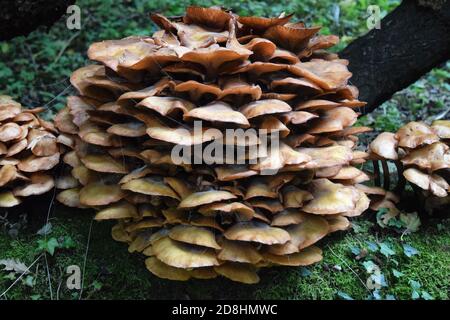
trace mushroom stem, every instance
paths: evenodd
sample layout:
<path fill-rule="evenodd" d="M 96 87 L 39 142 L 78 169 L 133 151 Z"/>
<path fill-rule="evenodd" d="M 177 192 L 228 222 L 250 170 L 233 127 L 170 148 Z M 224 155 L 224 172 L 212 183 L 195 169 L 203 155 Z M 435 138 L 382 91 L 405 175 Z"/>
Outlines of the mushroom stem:
<path fill-rule="evenodd" d="M 380 170 L 378 162 L 378 160 L 372 160 L 374 171 L 374 181 L 376 186 L 381 186 L 380 174 Z"/>
<path fill-rule="evenodd" d="M 383 187 L 385 190 L 389 190 L 390 182 L 390 176 L 388 164 L 386 160 L 381 160 L 383 171 Z"/>
<path fill-rule="evenodd" d="M 396 166 L 398 179 L 397 184 L 394 190 L 394 192 L 400 196 L 401 196 L 404 190 L 406 182 L 406 180 L 403 175 L 403 173 L 404 169 L 402 164 L 400 161 L 396 161 L 394 162 Z"/>

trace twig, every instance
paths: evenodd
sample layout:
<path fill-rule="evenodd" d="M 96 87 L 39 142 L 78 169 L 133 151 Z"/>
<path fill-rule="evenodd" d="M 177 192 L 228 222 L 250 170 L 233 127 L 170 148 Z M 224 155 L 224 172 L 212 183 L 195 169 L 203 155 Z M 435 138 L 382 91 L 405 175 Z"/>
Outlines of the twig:
<path fill-rule="evenodd" d="M 50 300 L 53 300 L 53 294 L 51 281 L 51 277 L 48 263 L 47 259 L 47 255 L 48 254 L 44 253 L 44 258 L 46 266 L 46 269 L 48 281 L 50 296 Z"/>
<path fill-rule="evenodd" d="M 80 32 L 81 31 L 78 31 L 72 35 L 68 40 L 65 45 L 61 49 L 53 62 L 53 64 L 57 63 L 58 61 L 61 57 L 65 51 L 74 39 L 78 36 L 79 36 Z"/>
<path fill-rule="evenodd" d="M 366 284 L 359 276 L 350 266 L 350 265 L 345 262 L 341 257 L 334 253 L 334 252 L 328 244 L 327 247 L 333 255 L 341 261 L 359 280 L 363 285 L 368 292 L 370 292 Z"/>
<path fill-rule="evenodd" d="M 88 239 L 85 253 L 83 266 L 83 270 L 81 286 L 79 297 L 79 300 L 81 300 L 83 291 L 84 283 L 85 272 L 86 266 L 87 257 L 89 248 L 91 235 L 93 224 L 94 219 L 92 219 L 90 225 L 88 236 Z"/>
<path fill-rule="evenodd" d="M 29 265 L 25 271 L 10 285 L 0 296 L 0 298 L 5 297 L 6 299 L 6 295 L 9 290 L 14 287 L 17 282 L 26 274 L 29 270 L 43 255 L 44 254 L 40 254 L 33 262 L 30 266 Z"/>

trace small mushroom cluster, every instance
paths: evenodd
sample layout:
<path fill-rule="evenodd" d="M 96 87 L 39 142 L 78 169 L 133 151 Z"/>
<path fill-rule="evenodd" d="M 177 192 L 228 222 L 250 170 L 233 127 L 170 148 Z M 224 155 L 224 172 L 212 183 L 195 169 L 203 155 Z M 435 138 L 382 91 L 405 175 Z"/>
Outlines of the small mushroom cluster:
<path fill-rule="evenodd" d="M 162 29 L 150 37 L 131 37 L 91 44 L 88 53 L 90 59 L 99 62 L 76 70 L 70 78 L 79 95 L 68 97 L 67 106 L 55 117 L 55 124 L 72 149 L 63 158 L 77 184 L 58 194 L 57 199 L 66 205 L 83 208 L 96 208 L 96 220 L 116 219 L 118 223 L 111 229 L 114 240 L 129 243 L 129 252 L 140 252 L 146 256 L 146 266 L 155 275 L 172 280 L 207 279 L 221 275 L 235 281 L 250 283 L 258 282 L 257 268 L 272 266 L 305 266 L 322 260 L 322 250 L 312 245 L 330 233 L 350 227 L 348 217 L 358 216 L 369 207 L 369 199 L 358 184 L 370 178 L 356 166 L 363 164 L 369 154 L 356 150 L 357 134 L 371 129 L 353 126 L 359 114 L 354 110 L 365 104 L 357 99 L 358 90 L 347 83 L 351 75 L 347 68 L 347 62 L 324 50 L 337 43 L 337 37 L 317 35 L 318 27 L 309 28 L 299 22 L 291 23 L 292 14 L 273 18 L 241 17 L 219 8 L 188 7 L 185 16 L 169 19 L 156 13 L 150 17 Z M 225 129 L 265 129 L 265 135 L 280 137 L 278 144 L 270 144 L 270 152 L 255 153 L 251 146 L 263 144 L 259 130 L 244 143 L 237 139 L 221 139 L 222 146 L 234 146 L 238 152 L 229 159 L 229 153 L 213 163 L 203 161 L 179 162 L 172 157 L 173 146 L 195 149 L 200 146 L 204 150 L 224 136 Z M 193 124 L 200 120 L 204 129 L 196 131 Z"/>
<path fill-rule="evenodd" d="M 411 122 L 403 126 L 395 133 L 383 132 L 372 141 L 369 147 L 370 153 L 370 158 L 376 161 L 381 160 L 383 164 L 383 168 L 385 184 L 389 182 L 389 169 L 386 163 L 387 160 L 394 161 L 397 165 L 398 171 L 408 181 L 415 186 L 424 190 L 425 195 L 442 198 L 448 197 L 450 176 L 450 120 L 436 120 L 429 126 L 421 122 Z"/>
<path fill-rule="evenodd" d="M 57 138 L 57 131 L 52 124 L 40 118 L 37 114 L 44 110 L 43 108 L 23 109 L 21 105 L 8 96 L 0 96 L 0 207 L 5 208 L 13 207 L 21 203 L 21 199 L 31 196 L 46 193 L 54 187 L 55 183 L 50 170 L 59 163 L 60 153 Z"/>

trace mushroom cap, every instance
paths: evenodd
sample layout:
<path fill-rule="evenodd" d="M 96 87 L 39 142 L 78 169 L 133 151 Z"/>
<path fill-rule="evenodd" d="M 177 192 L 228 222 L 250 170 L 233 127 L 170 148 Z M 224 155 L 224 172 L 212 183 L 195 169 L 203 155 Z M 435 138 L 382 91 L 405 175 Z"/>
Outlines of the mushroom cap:
<path fill-rule="evenodd" d="M 366 194 L 361 191 L 357 191 L 359 194 L 358 199 L 355 204 L 355 208 L 353 210 L 347 211 L 342 213 L 343 216 L 349 217 L 353 217 L 361 215 L 362 213 L 368 209 L 370 204 L 370 200 L 366 195 Z"/>
<path fill-rule="evenodd" d="M 269 245 L 276 244 L 281 244 L 285 243 L 290 240 L 289 234 L 284 230 L 280 228 L 272 227 L 264 223 L 258 222 L 241 222 L 236 224 L 235 224 L 230 228 L 226 230 L 224 234 L 225 238 L 229 240 L 250 241 Z"/>
<path fill-rule="evenodd" d="M 282 122 L 277 118 L 274 116 L 265 116 L 262 120 L 261 124 L 259 126 L 260 129 L 264 129 L 267 130 L 268 134 L 275 133 L 273 132 L 278 132 L 281 138 L 282 137 L 283 138 L 289 135 L 290 131 L 290 129 Z"/>
<path fill-rule="evenodd" d="M 215 122 L 233 123 L 245 127 L 249 127 L 250 125 L 246 117 L 241 113 L 232 109 L 231 106 L 223 102 L 217 101 L 202 107 L 194 108 L 184 115 L 183 119 L 186 120 L 193 119 L 197 119 Z"/>
<path fill-rule="evenodd" d="M 187 92 L 189 95 L 191 100 L 195 101 L 199 101 L 203 98 L 207 98 L 207 99 L 211 97 L 215 99 L 219 98 L 222 94 L 222 90 L 218 86 L 214 84 L 207 84 L 203 83 L 193 80 L 189 80 L 184 82 L 178 83 L 172 89 L 176 92 L 182 92 L 180 93 Z"/>
<path fill-rule="evenodd" d="M 405 156 L 401 160 L 404 165 L 415 165 L 423 169 L 434 171 L 441 169 L 450 168 L 450 155 L 449 146 L 444 143 L 440 142 L 436 142 L 431 144 L 423 146 L 410 152 Z"/>
<path fill-rule="evenodd" d="M 98 172 L 111 173 L 126 174 L 127 171 L 124 165 L 110 156 L 105 154 L 87 154 L 87 155 L 80 157 L 80 161 L 89 169 Z"/>
<path fill-rule="evenodd" d="M 135 206 L 128 202 L 124 200 L 110 205 L 107 207 L 99 211 L 95 216 L 95 220 L 102 220 L 119 219 L 136 218 L 138 217 L 138 213 Z"/>
<path fill-rule="evenodd" d="M 15 166 L 10 164 L 5 164 L 7 165 L 3 165 L 0 169 L 0 187 L 2 187 L 11 181 L 12 181 L 16 178 L 17 172 L 17 170 Z"/>
<path fill-rule="evenodd" d="M 309 40 L 312 37 L 320 30 L 320 27 L 316 27 L 308 28 L 298 26 L 294 24 L 288 25 L 274 25 L 267 29 L 264 33 L 264 37 L 276 43 L 282 47 L 291 51 L 297 53 L 305 47 L 306 47 Z"/>
<path fill-rule="evenodd" d="M 309 192 L 305 190 L 302 190 L 296 187 L 291 185 L 284 188 L 282 192 L 283 200 L 283 204 L 285 208 L 299 208 L 303 206 L 304 202 L 308 201 L 313 199 L 313 195 Z"/>
<path fill-rule="evenodd" d="M 235 195 L 227 191 L 219 190 L 213 190 L 209 191 L 196 192 L 191 194 L 182 200 L 178 206 L 179 209 L 187 209 L 192 208 L 211 203 L 216 202 L 233 199 L 237 198 Z"/>
<path fill-rule="evenodd" d="M 284 227 L 289 225 L 293 225 L 299 224 L 305 220 L 305 215 L 303 212 L 293 209 L 288 209 L 282 211 L 278 213 L 273 217 L 271 222 L 271 226 L 280 227 Z"/>
<path fill-rule="evenodd" d="M 15 101 L 9 96 L 4 95 L 0 95 L 0 121 L 4 121 L 13 118 L 21 112 L 22 108 L 21 104 Z"/>
<path fill-rule="evenodd" d="M 4 142 L 8 142 L 12 140 L 19 139 L 17 138 L 21 137 L 23 131 L 21 127 L 17 124 L 13 122 L 9 122 L 11 123 L 7 123 L 0 126 L 0 141 Z"/>
<path fill-rule="evenodd" d="M 255 211 L 251 207 L 244 204 L 240 202 L 232 202 L 230 203 L 214 203 L 205 205 L 199 208 L 198 210 L 201 214 L 209 216 L 210 215 L 214 215 L 218 213 L 223 214 L 233 214 L 237 215 L 239 221 L 248 221 L 252 219 L 255 213 Z"/>
<path fill-rule="evenodd" d="M 155 111 L 163 116 L 168 116 L 178 111 L 184 114 L 195 108 L 194 104 L 186 100 L 180 98 L 172 97 L 166 97 L 153 96 L 146 98 L 136 105 L 147 108 Z"/>
<path fill-rule="evenodd" d="M 213 268 L 219 274 L 231 280 L 247 284 L 253 284 L 258 283 L 260 279 L 256 272 L 255 267 L 251 265 L 234 262 L 227 262 Z"/>
<path fill-rule="evenodd" d="M 222 247 L 216 242 L 214 233 L 210 230 L 206 228 L 202 227 L 189 226 L 185 225 L 178 225 L 170 229 L 169 236 L 172 240 L 174 240 L 185 243 L 206 247 L 215 249 L 219 249 Z"/>
<path fill-rule="evenodd" d="M 235 262 L 255 264 L 261 261 L 262 257 L 256 248 L 251 243 L 239 241 L 232 241 L 222 238 L 219 241 L 221 248 L 218 254 L 218 259 L 222 261 L 230 261 Z"/>
<path fill-rule="evenodd" d="M 439 141 L 439 137 L 434 133 L 432 129 L 423 123 L 419 122 L 410 122 L 398 130 L 396 134 L 396 138 L 400 147 L 415 148 L 423 144 L 430 144 Z"/>
<path fill-rule="evenodd" d="M 164 237 L 153 242 L 153 248 L 156 258 L 157 258 L 164 263 L 177 268 L 194 268 L 220 265 L 213 250 L 204 247 L 200 247 L 179 242 L 168 237 Z"/>
<path fill-rule="evenodd" d="M 303 124 L 307 122 L 312 119 L 320 117 L 318 115 L 303 111 L 292 111 L 281 115 L 280 119 L 285 123 L 283 124 L 292 124 L 296 125 Z"/>
<path fill-rule="evenodd" d="M 266 180 L 259 177 L 256 178 L 251 180 L 244 197 L 245 200 L 249 200 L 249 199 L 258 197 L 273 198 L 277 198 L 278 196 L 277 192 L 276 192 L 267 184 Z"/>
<path fill-rule="evenodd" d="M 15 196 L 27 197 L 33 195 L 39 195 L 47 192 L 54 187 L 54 180 L 52 176 L 47 174 L 39 173 L 33 173 L 31 176 L 31 180 L 28 184 L 14 188 L 13 192 Z"/>
<path fill-rule="evenodd" d="M 286 255 L 275 255 L 267 252 L 263 254 L 264 259 L 274 264 L 286 266 L 306 266 L 318 262 L 322 260 L 322 250 L 317 247 L 313 246 L 312 247 L 308 247 L 299 252 Z"/>
<path fill-rule="evenodd" d="M 179 197 L 172 188 L 165 183 L 161 178 L 157 177 L 147 177 L 143 178 L 140 178 L 132 180 L 121 185 L 122 190 L 128 190 L 137 193 L 154 196 L 160 196 L 173 198 L 175 199 L 179 199 Z"/>
<path fill-rule="evenodd" d="M 111 126 L 107 129 L 107 133 L 114 134 L 119 136 L 130 137 L 138 137 L 145 136 L 146 134 L 146 127 L 144 123 L 140 122 L 127 122 L 129 123 L 124 123 L 116 124 Z"/>
<path fill-rule="evenodd" d="M 313 199 L 304 206 L 302 208 L 303 211 L 314 214 L 335 214 L 353 210 L 355 207 L 356 202 L 359 198 L 360 194 L 354 187 L 346 186 L 336 183 L 332 183 L 330 180 L 323 178 L 312 181 L 310 185 L 312 196 L 313 194 Z"/>
<path fill-rule="evenodd" d="M 347 230 L 350 226 L 351 224 L 349 220 L 345 217 L 338 214 L 339 215 L 330 215 L 326 216 L 326 220 L 327 220 L 329 227 L 329 232 L 342 231 Z"/>
<path fill-rule="evenodd" d="M 11 207 L 13 207 L 21 203 L 21 201 L 19 198 L 15 197 L 13 193 L 9 191 L 4 191 L 6 192 L 0 192 L 0 207 L 6 208 Z"/>
<path fill-rule="evenodd" d="M 87 207 L 80 203 L 80 189 L 78 188 L 73 188 L 62 191 L 56 197 L 57 200 L 61 203 L 69 207 L 81 208 L 85 208 Z"/>
<path fill-rule="evenodd" d="M 289 66 L 288 70 L 295 75 L 307 78 L 325 90 L 333 90 L 345 86 L 348 80 L 352 75 L 344 64 L 338 62 L 315 59 L 308 62 L 302 62 Z"/>
<path fill-rule="evenodd" d="M 256 199 L 251 199 L 248 201 L 251 205 L 252 207 L 266 210 L 271 213 L 276 213 L 281 211 L 285 208 L 283 206 L 278 200 L 274 199 L 264 199 L 254 198 Z M 271 221 L 267 220 L 269 224 L 269 222 Z"/>
<path fill-rule="evenodd" d="M 443 197 L 447 196 L 449 188 L 450 188 L 449 184 L 443 178 L 438 175 L 434 174 L 435 175 L 430 175 L 426 174 L 415 168 L 407 168 L 403 173 L 404 177 L 410 182 L 416 185 L 425 190 L 430 190 L 432 194 L 433 194 L 439 197 Z"/>
<path fill-rule="evenodd" d="M 187 129 L 183 127 L 176 128 L 164 127 L 147 127 L 147 133 L 150 137 L 155 139 L 185 146 L 189 146 L 203 143 L 221 138 L 222 134 L 219 130 L 215 129 L 202 128 L 202 130 L 193 130 Z"/>
<path fill-rule="evenodd" d="M 246 16 L 248 17 L 240 16 L 238 18 L 238 22 L 247 27 L 257 32 L 261 32 L 266 30 L 273 26 L 286 24 L 292 18 L 293 14 L 284 15 L 277 17 L 271 18 L 252 16 Z"/>
<path fill-rule="evenodd" d="M 280 100 L 272 99 L 261 100 L 255 101 L 241 107 L 239 111 L 248 119 L 264 115 L 271 114 L 279 113 L 288 112 L 292 110 L 290 106 L 285 102 Z"/>
<path fill-rule="evenodd" d="M 352 151 L 349 147 L 343 146 L 329 146 L 331 147 L 311 148 L 298 148 L 297 151 L 305 154 L 310 156 L 312 160 L 307 164 L 306 168 L 322 168 L 331 167 L 348 164 L 352 159 Z"/>
<path fill-rule="evenodd" d="M 244 165 L 228 165 L 226 166 L 219 166 L 215 168 L 215 171 L 217 175 L 217 179 L 221 181 L 231 181 L 239 179 L 245 178 L 259 174 L 258 173 L 258 172 L 254 170 L 248 169 L 248 167 Z"/>
<path fill-rule="evenodd" d="M 164 182 L 170 186 L 180 197 L 182 199 L 183 199 L 190 195 L 193 191 L 192 187 L 184 181 L 184 180 L 173 177 L 164 177 Z"/>
<path fill-rule="evenodd" d="M 32 155 L 20 161 L 17 166 L 19 170 L 26 172 L 31 172 L 44 171 L 49 170 L 56 166 L 59 162 L 60 155 L 59 152 L 49 156 L 40 157 Z"/>
<path fill-rule="evenodd" d="M 258 159 L 258 163 L 249 167 L 252 169 L 262 171 L 266 171 L 270 173 L 272 170 L 276 171 L 289 165 L 304 165 L 311 160 L 310 156 L 302 152 L 300 152 L 292 148 L 288 145 L 282 142 L 281 142 L 276 146 L 271 146 L 269 153 L 266 157 L 262 157 Z"/>
<path fill-rule="evenodd" d="M 185 281 L 190 280 L 191 276 L 190 272 L 186 269 L 174 267 L 166 264 L 162 262 L 155 257 L 148 257 L 145 261 L 146 268 L 152 273 L 160 278 L 172 280 Z"/>
<path fill-rule="evenodd" d="M 431 127 L 434 132 L 442 139 L 450 139 L 450 120 L 436 120 L 432 123 Z"/>
<path fill-rule="evenodd" d="M 115 241 L 122 242 L 130 243 L 132 241 L 130 236 L 124 229 L 122 223 L 118 223 L 112 227 L 111 234 L 112 237 Z"/>
<path fill-rule="evenodd" d="M 102 182 L 92 182 L 83 187 L 80 191 L 79 194 L 80 203 L 83 205 L 92 206 L 96 206 L 107 205 L 116 202 L 120 200 L 124 197 L 124 193 L 119 185 L 114 185 L 106 184 Z"/>
<path fill-rule="evenodd" d="M 186 14 L 182 21 L 188 24 L 194 24 L 203 25 L 215 29 L 223 30 L 228 28 L 229 21 L 233 16 L 219 8 L 213 7 L 208 8 L 196 6 L 190 6 L 186 8 Z"/>
<path fill-rule="evenodd" d="M 398 159 L 398 155 L 396 149 L 398 145 L 398 142 L 394 133 L 384 132 L 379 135 L 370 143 L 369 147 L 370 151 L 385 159 L 396 160 Z"/>
<path fill-rule="evenodd" d="M 308 131 L 309 134 L 313 134 L 328 133 L 342 130 L 347 127 L 353 125 L 356 121 L 358 116 L 357 113 L 350 108 L 346 107 L 338 107 L 324 111 L 322 115 L 313 122 L 315 123 L 311 123 L 311 127 Z"/>
<path fill-rule="evenodd" d="M 215 229 L 223 232 L 223 228 L 217 223 L 214 217 L 206 216 L 194 213 L 190 213 L 185 211 L 170 208 L 168 209 L 163 209 L 162 212 L 166 219 L 165 223 L 170 224 L 176 224 L 191 225 L 201 227 L 206 227 Z"/>
<path fill-rule="evenodd" d="M 327 220 L 323 217 L 305 214 L 301 223 L 296 225 L 292 225 L 286 228 L 286 229 L 289 234 L 291 239 L 287 243 L 273 245 L 268 248 L 268 252 L 278 255 L 283 255 L 298 252 L 302 249 L 310 246 L 326 236 L 329 232 L 329 226 Z"/>

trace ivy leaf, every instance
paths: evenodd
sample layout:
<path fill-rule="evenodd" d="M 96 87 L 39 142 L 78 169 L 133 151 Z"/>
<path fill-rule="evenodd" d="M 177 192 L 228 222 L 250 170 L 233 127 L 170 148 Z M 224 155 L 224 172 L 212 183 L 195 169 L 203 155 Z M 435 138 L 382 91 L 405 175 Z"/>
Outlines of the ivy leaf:
<path fill-rule="evenodd" d="M 33 287 L 34 287 L 34 286 L 36 282 L 35 278 L 31 275 L 28 275 L 23 281 L 23 282 L 26 286 Z"/>
<path fill-rule="evenodd" d="M 4 259 L 0 260 L 0 265 L 3 265 L 5 271 L 13 271 L 13 272 L 22 274 L 23 273 L 29 273 L 27 266 L 22 262 L 18 260 L 14 259 Z"/>
<path fill-rule="evenodd" d="M 309 269 L 305 267 L 301 267 L 300 270 L 300 275 L 303 277 L 307 277 L 311 275 L 312 273 Z"/>
<path fill-rule="evenodd" d="M 384 255 L 385 257 L 389 257 L 390 256 L 395 255 L 395 251 L 393 251 L 389 245 L 386 243 L 384 242 L 379 244 L 380 248 L 380 253 Z"/>
<path fill-rule="evenodd" d="M 53 256 L 56 248 L 59 247 L 59 243 L 56 238 L 53 237 L 47 240 L 44 239 L 38 240 L 38 250 L 47 252 L 51 255 Z"/>
<path fill-rule="evenodd" d="M 412 289 L 412 293 L 411 298 L 415 300 L 420 298 L 420 294 L 419 291 L 421 287 L 421 284 L 418 282 L 414 280 L 410 280 L 409 282 Z"/>
<path fill-rule="evenodd" d="M 344 292 L 340 291 L 338 291 L 337 294 L 339 297 L 345 300 L 354 300 L 351 296 Z"/>
<path fill-rule="evenodd" d="M 368 250 L 372 252 L 377 252 L 379 249 L 378 245 L 375 243 L 370 241 L 366 241 L 367 247 L 368 245 Z"/>
<path fill-rule="evenodd" d="M 403 244 L 403 250 L 405 255 L 409 258 L 415 255 L 419 254 L 419 251 L 413 247 L 407 244 Z"/>
<path fill-rule="evenodd" d="M 426 291 L 422 291 L 421 293 L 421 297 L 425 300 L 434 300 L 434 298 Z"/>
<path fill-rule="evenodd" d="M 394 277 L 399 278 L 403 276 L 405 274 L 395 269 L 392 269 L 392 270 Z"/>
<path fill-rule="evenodd" d="M 361 251 L 358 247 L 354 246 L 353 246 L 351 247 L 350 248 L 351 252 L 356 256 L 358 256 L 361 252 Z"/>
<path fill-rule="evenodd" d="M 43 236 L 50 234 L 52 230 L 52 225 L 49 221 L 49 223 L 45 224 L 42 228 L 37 231 L 37 234 Z"/>
<path fill-rule="evenodd" d="M 61 244 L 61 248 L 70 249 L 70 248 L 74 248 L 76 245 L 74 241 L 70 236 L 67 236 L 63 238 L 63 240 Z"/>
<path fill-rule="evenodd" d="M 365 267 L 366 271 L 366 272 L 370 274 L 379 269 L 378 265 L 376 265 L 373 261 L 369 260 L 363 262 L 363 266 Z"/>
<path fill-rule="evenodd" d="M 407 213 L 409 214 L 401 213 L 400 216 L 400 220 L 403 224 L 406 229 L 406 233 L 411 233 L 416 232 L 419 228 L 421 224 L 420 218 L 419 218 L 417 213 L 415 212 L 413 213 Z"/>
<path fill-rule="evenodd" d="M 380 294 L 379 290 L 374 290 L 372 293 L 374 299 L 377 300 L 382 300 L 382 298 Z"/>
<path fill-rule="evenodd" d="M 396 218 L 399 214 L 399 210 L 395 208 L 382 208 L 377 211 L 376 217 L 378 225 L 382 227 L 383 228 L 385 228 L 389 226 L 400 228 L 401 226 Z"/>

